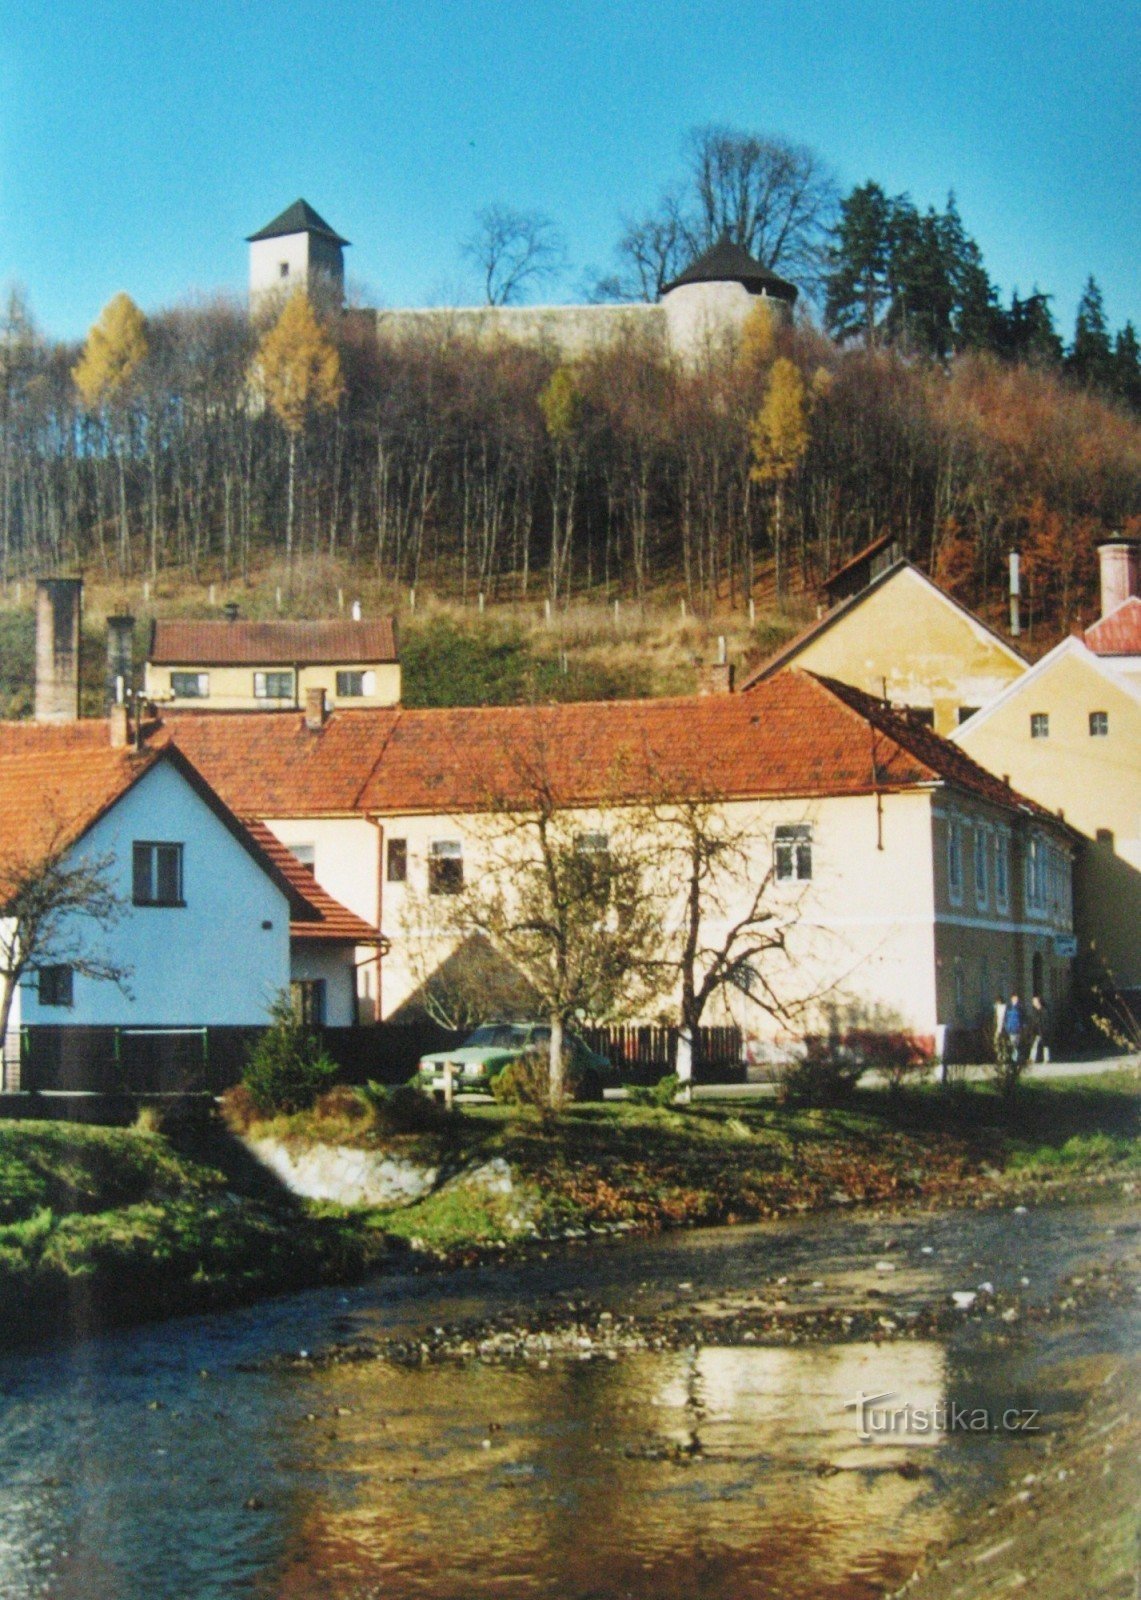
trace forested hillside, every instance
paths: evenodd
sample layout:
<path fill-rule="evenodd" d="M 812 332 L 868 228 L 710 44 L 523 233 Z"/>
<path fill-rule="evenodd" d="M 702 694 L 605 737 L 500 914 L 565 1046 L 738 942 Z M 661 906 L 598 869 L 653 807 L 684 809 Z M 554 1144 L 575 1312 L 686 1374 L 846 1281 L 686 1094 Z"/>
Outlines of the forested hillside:
<path fill-rule="evenodd" d="M 44 337 L 15 290 L 0 321 L 0 577 L 79 567 L 96 579 L 146 578 L 176 567 L 198 580 L 242 578 L 279 559 L 345 558 L 392 585 L 429 587 L 457 599 L 640 599 L 665 586 L 697 610 L 783 602 L 869 540 L 890 529 L 911 555 L 968 602 L 993 613 L 999 604 L 1007 548 L 1022 550 L 1029 616 L 1043 642 L 1094 613 L 1096 543 L 1112 532 L 1141 532 L 1141 440 L 1137 343 L 1130 323 L 1112 337 L 1092 279 L 1068 349 L 1055 332 L 1045 294 L 1001 303 L 953 205 L 926 213 L 868 183 L 841 200 L 812 167 L 812 224 L 794 235 L 804 281 L 813 279 L 820 315 L 784 329 L 758 313 L 741 342 L 688 367 L 634 333 L 568 366 L 552 348 L 461 340 L 441 313 L 415 338 L 379 342 L 369 312 L 295 306 L 277 329 L 252 322 L 244 306 L 219 300 L 143 315 L 124 294 L 109 305 L 82 350 Z M 720 229 L 780 268 L 783 233 L 748 200 L 781 147 L 705 129 L 687 205 L 675 196 L 623 237 L 627 274 L 601 286 L 611 294 L 655 291 L 655 276 Z"/>

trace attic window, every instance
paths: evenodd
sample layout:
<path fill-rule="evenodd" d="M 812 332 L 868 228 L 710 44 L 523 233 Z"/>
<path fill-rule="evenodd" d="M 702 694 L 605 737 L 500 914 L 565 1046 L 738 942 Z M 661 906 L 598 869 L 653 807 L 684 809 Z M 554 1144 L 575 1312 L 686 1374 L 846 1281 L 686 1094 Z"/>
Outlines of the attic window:
<path fill-rule="evenodd" d="M 362 670 L 337 670 L 336 675 L 336 694 L 338 698 L 349 698 L 375 695 L 376 690 L 375 672 Z"/>
<path fill-rule="evenodd" d="M 286 846 L 290 852 L 299 863 L 315 876 L 315 845 L 311 843 L 299 843 Z"/>
<path fill-rule="evenodd" d="M 288 278 L 290 271 L 289 263 L 284 261 L 279 264 L 279 277 L 282 279 Z"/>
<path fill-rule="evenodd" d="M 1108 713 L 1104 711 L 1090 711 L 1089 716 L 1089 733 L 1091 737 L 1106 737 L 1108 733 Z"/>
<path fill-rule="evenodd" d="M 1049 713 L 1031 713 L 1030 718 L 1030 739 L 1044 739 L 1049 737 Z"/>

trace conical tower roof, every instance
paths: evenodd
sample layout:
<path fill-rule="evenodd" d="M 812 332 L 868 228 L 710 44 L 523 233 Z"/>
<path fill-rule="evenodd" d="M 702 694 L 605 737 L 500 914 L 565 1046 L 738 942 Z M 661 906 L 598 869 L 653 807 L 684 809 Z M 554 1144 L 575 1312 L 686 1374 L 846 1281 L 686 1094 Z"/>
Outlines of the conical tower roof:
<path fill-rule="evenodd" d="M 763 294 L 793 303 L 798 295 L 797 287 L 764 266 L 725 233 L 713 246 L 701 255 L 675 279 L 663 287 L 663 295 L 685 284 L 712 282 L 740 282 L 751 294 Z"/>

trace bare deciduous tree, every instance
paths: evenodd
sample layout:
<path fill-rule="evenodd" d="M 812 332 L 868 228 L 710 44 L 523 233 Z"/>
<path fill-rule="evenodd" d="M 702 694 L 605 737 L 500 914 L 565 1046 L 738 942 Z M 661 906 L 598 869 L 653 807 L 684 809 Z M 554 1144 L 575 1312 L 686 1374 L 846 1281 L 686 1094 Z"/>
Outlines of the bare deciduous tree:
<path fill-rule="evenodd" d="M 68 967 L 76 975 L 124 986 L 130 970 L 110 957 L 91 940 L 92 929 L 105 933 L 119 920 L 124 906 L 110 883 L 115 860 L 108 854 L 89 856 L 73 848 L 62 829 L 56 828 L 41 850 L 0 863 L 0 1056 L 3 1050 L 16 989 L 24 976 L 52 966 Z"/>
<path fill-rule="evenodd" d="M 539 210 L 520 210 L 497 203 L 482 208 L 475 214 L 475 230 L 461 245 L 462 254 L 474 263 L 480 273 L 487 304 L 497 306 L 516 304 L 530 288 L 557 275 L 566 265 L 565 242 L 552 220 Z"/>

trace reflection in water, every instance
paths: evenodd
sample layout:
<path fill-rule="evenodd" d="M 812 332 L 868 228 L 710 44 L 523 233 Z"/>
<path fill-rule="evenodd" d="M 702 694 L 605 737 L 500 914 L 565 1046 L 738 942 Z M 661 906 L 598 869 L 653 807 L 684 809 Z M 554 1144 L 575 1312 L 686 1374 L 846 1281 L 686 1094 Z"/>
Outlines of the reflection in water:
<path fill-rule="evenodd" d="M 698 1572 L 701 1595 L 869 1596 L 907 1574 L 919 1549 L 943 1531 L 945 1512 L 926 1475 L 904 1478 L 895 1469 L 907 1450 L 855 1444 L 850 1398 L 861 1388 L 894 1388 L 923 1405 L 942 1398 L 943 1353 L 935 1344 L 802 1349 L 724 1348 L 560 1365 L 546 1371 L 448 1367 L 412 1372 L 375 1368 L 334 1369 L 322 1379 L 322 1414 L 350 1413 L 315 1451 L 325 1489 L 313 1500 L 295 1533 L 282 1576 L 270 1591 L 284 1600 L 323 1596 L 500 1596 L 510 1594 L 693 1596 Z M 854 1469 L 820 1472 L 821 1462 Z"/>
<path fill-rule="evenodd" d="M 924 1544 L 1033 1454 L 1018 1441 L 957 1436 L 858 1444 L 850 1399 L 888 1389 L 916 1408 L 949 1399 L 981 1406 L 1053 1406 L 1042 1369 L 1135 1338 L 1135 1311 L 1103 1312 L 1029 1341 L 981 1342 L 966 1328 L 948 1342 L 689 1350 L 511 1368 L 440 1365 L 412 1371 L 373 1362 L 321 1370 L 256 1366 L 266 1355 L 481 1316 L 512 1315 L 521 1303 L 599 1296 L 611 1310 L 755 1298 L 777 1281 L 800 1299 L 871 1294 L 897 1319 L 918 1302 L 989 1279 L 1007 1288 L 1029 1275 L 1041 1295 L 1089 1254 L 1132 1249 L 1125 1231 L 1111 1243 L 1106 1210 L 1045 1209 L 1025 1215 L 961 1212 L 892 1222 L 896 1270 L 885 1285 L 874 1265 L 885 1247 L 883 1223 L 843 1217 L 665 1238 L 508 1270 L 377 1280 L 357 1288 L 284 1297 L 238 1312 L 113 1333 L 78 1348 L 0 1357 L 0 1598 L 7 1600 L 225 1600 L 253 1592 L 268 1600 L 485 1600 L 537 1596 L 574 1600 L 751 1600 L 759 1596 L 862 1600 L 900 1585 Z"/>

